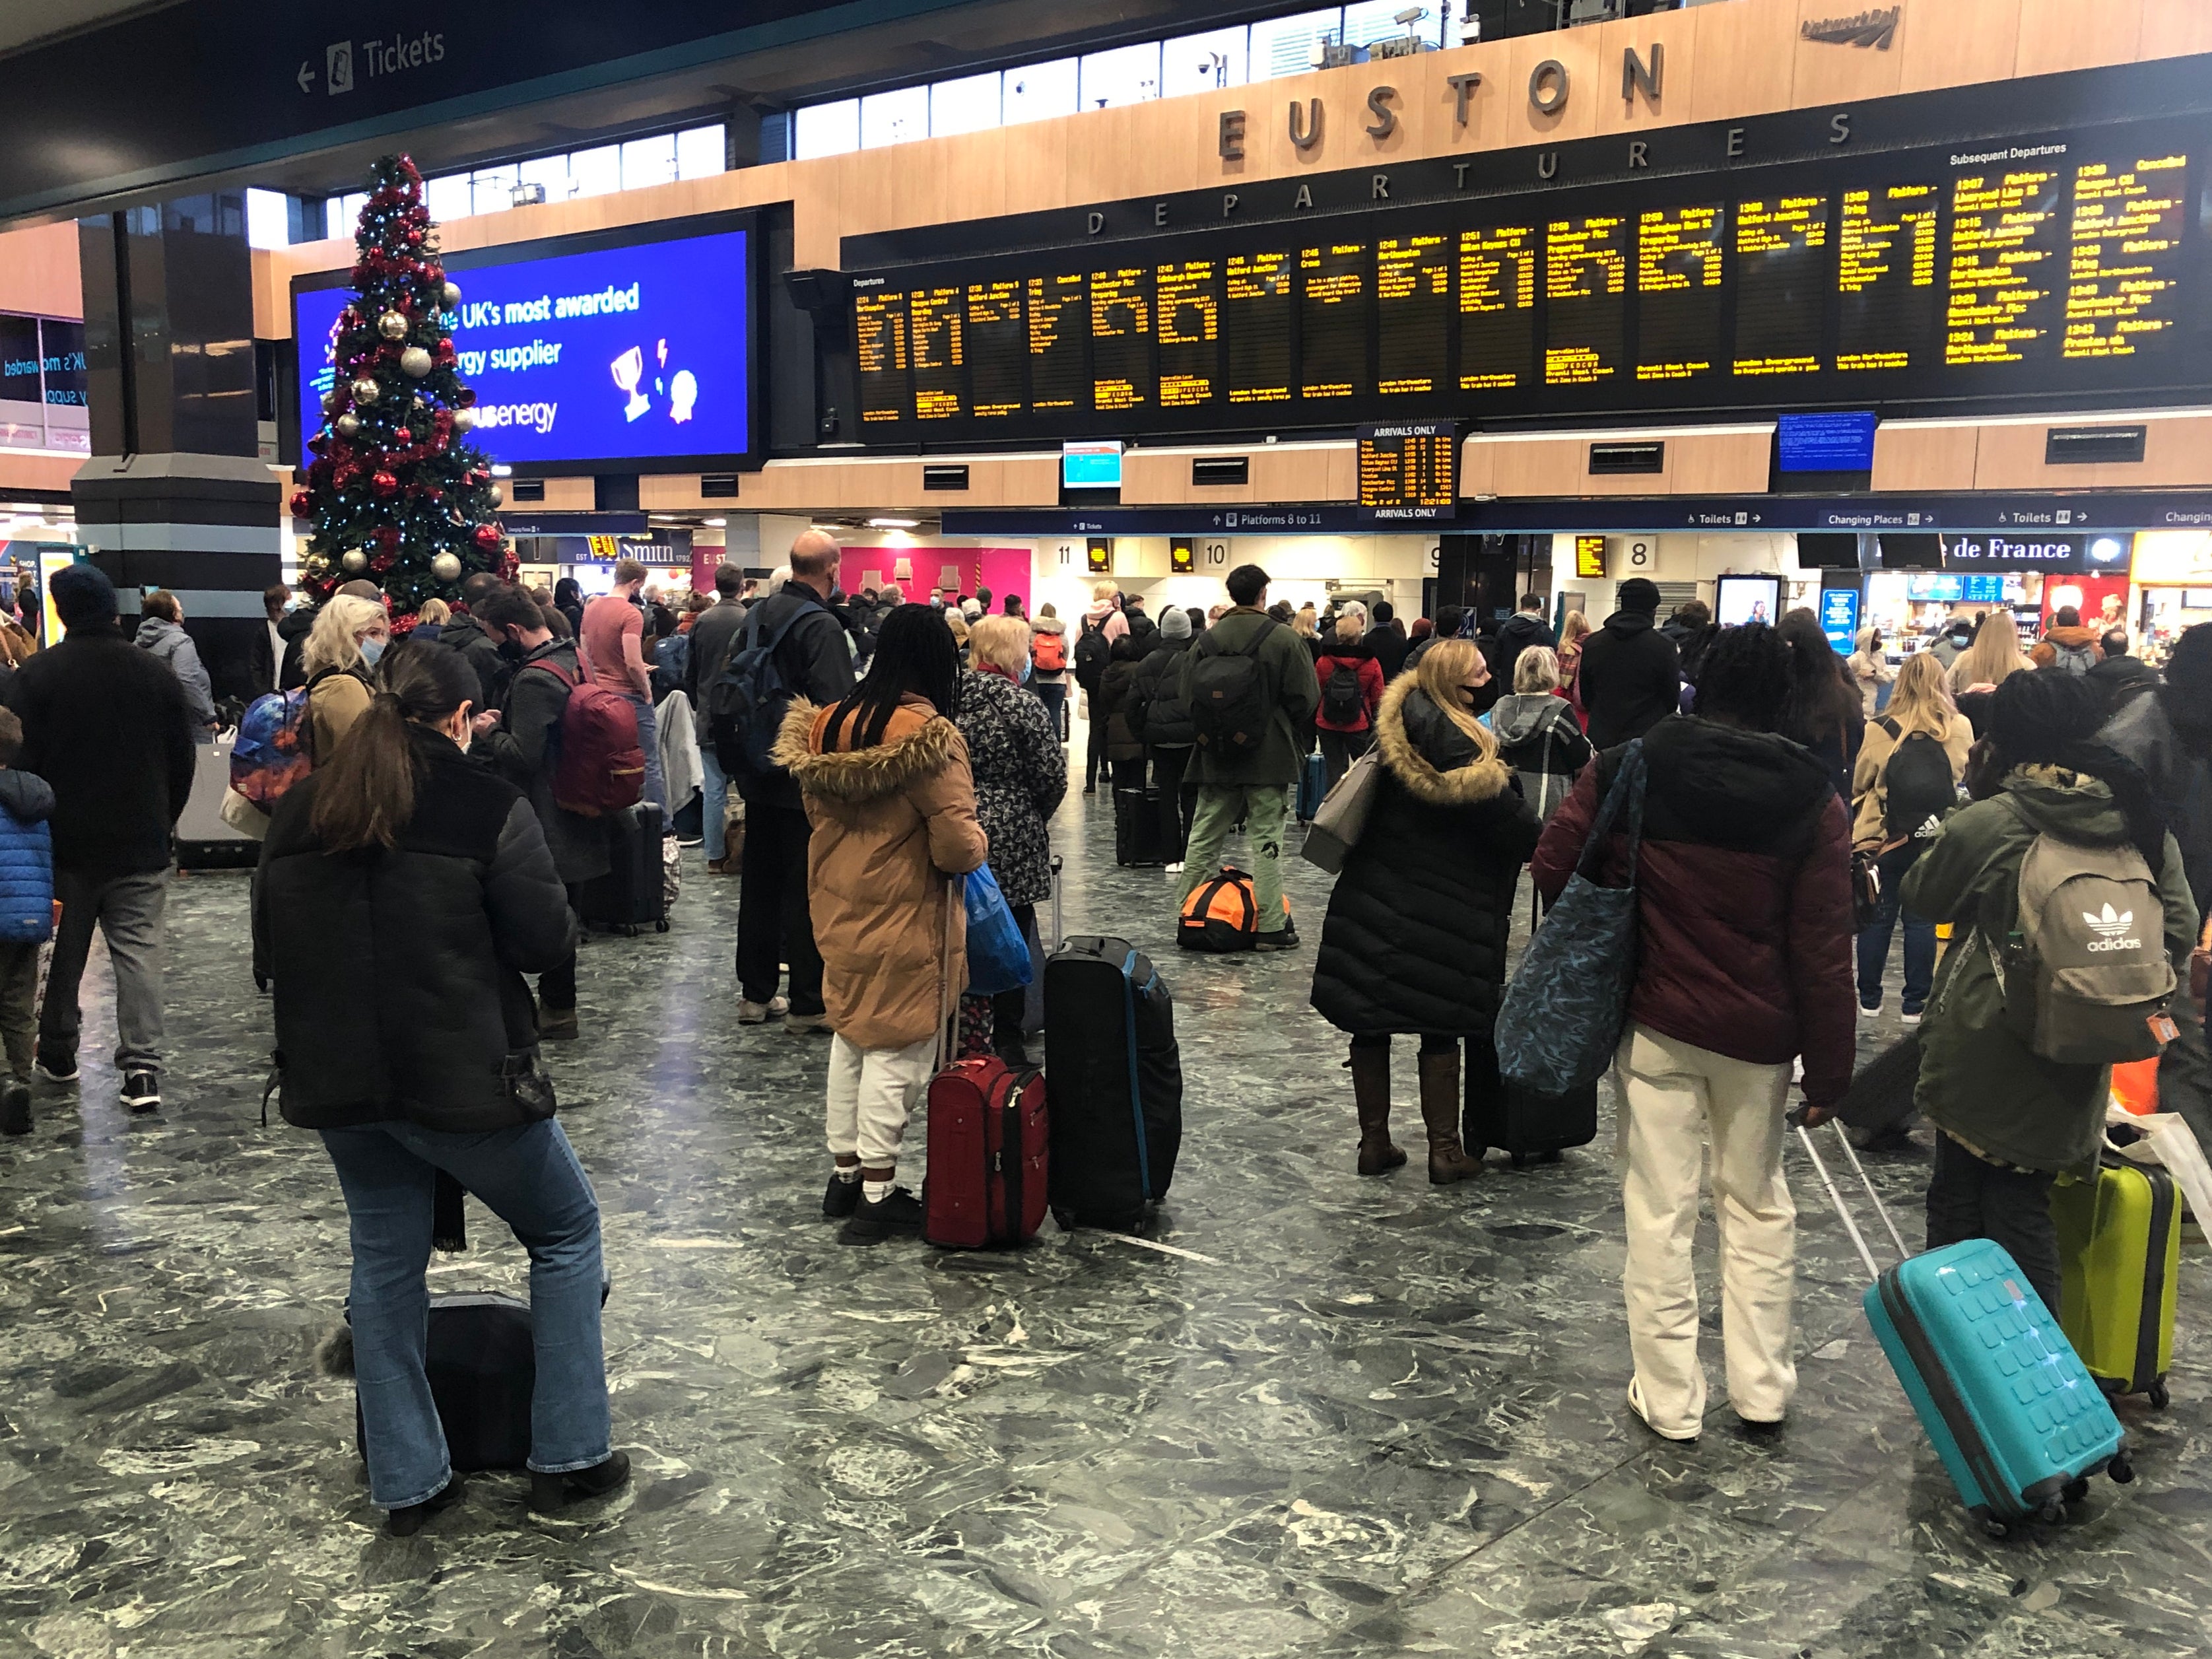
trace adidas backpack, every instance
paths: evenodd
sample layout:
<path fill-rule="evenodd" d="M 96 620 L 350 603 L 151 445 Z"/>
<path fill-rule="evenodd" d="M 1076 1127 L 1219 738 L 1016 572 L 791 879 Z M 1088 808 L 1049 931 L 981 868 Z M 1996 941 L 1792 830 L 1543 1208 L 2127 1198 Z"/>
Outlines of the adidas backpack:
<path fill-rule="evenodd" d="M 1948 751 L 1929 734 L 1918 731 L 1899 739 L 1900 726 L 1887 716 L 1877 722 L 1896 745 L 1884 765 L 1882 777 L 1885 801 L 1884 828 L 1890 841 L 1930 837 L 1939 831 L 1942 821 L 1958 804 L 1957 782 Z"/>
<path fill-rule="evenodd" d="M 2033 1053 L 2057 1063 L 2104 1065 L 2154 1058 L 2163 1045 L 2153 1025 L 2178 983 L 2164 947 L 2164 909 L 2154 877 L 2140 852 L 2127 843 L 2095 847 L 2039 833 L 2027 850 L 2020 872 L 2018 927 L 2002 951 L 1990 945 L 2004 999 L 2007 1023 Z"/>

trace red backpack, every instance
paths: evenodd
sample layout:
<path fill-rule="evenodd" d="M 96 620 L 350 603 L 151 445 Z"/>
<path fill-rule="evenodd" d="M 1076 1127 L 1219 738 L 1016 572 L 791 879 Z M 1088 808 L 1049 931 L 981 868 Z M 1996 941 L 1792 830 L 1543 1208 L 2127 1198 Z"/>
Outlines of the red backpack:
<path fill-rule="evenodd" d="M 1063 633 L 1040 631 L 1034 636 L 1032 657 L 1034 667 L 1041 672 L 1062 672 L 1067 665 L 1065 637 Z"/>
<path fill-rule="evenodd" d="M 634 805 L 642 799 L 646 763 L 639 744 L 635 705 L 629 697 L 587 678 L 580 682 L 549 661 L 536 664 L 569 689 L 558 730 L 558 757 L 553 781 L 554 800 L 562 810 L 596 817 Z"/>

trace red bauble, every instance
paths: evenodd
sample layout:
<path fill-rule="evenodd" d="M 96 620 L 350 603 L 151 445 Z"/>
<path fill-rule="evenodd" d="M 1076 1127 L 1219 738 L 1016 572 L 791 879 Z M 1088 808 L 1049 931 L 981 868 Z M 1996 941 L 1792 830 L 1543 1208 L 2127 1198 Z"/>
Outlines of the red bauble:
<path fill-rule="evenodd" d="M 404 177 L 410 183 L 420 183 L 421 175 L 410 155 L 403 154 L 398 159 L 398 167 Z"/>
<path fill-rule="evenodd" d="M 393 568 L 397 562 L 396 556 L 389 551 L 381 551 L 369 560 L 369 569 L 380 574 L 385 574 Z"/>
<path fill-rule="evenodd" d="M 399 488 L 398 479 L 389 471 L 379 471 L 371 480 L 371 488 L 379 496 L 388 497 L 397 493 Z"/>
<path fill-rule="evenodd" d="M 510 550 L 502 557 L 500 562 L 499 573 L 502 580 L 512 581 L 519 572 L 519 556 Z"/>
<path fill-rule="evenodd" d="M 459 407 L 473 407 L 477 401 L 477 395 L 475 390 L 470 387 L 463 387 L 457 395 L 455 400 L 456 405 Z"/>
<path fill-rule="evenodd" d="M 488 556 L 500 550 L 501 539 L 500 529 L 495 523 L 478 526 L 473 532 L 472 540 L 477 548 Z"/>
<path fill-rule="evenodd" d="M 309 515 L 311 509 L 311 501 L 307 491 L 301 489 L 295 492 L 290 498 L 289 506 L 291 515 L 296 518 L 304 518 Z"/>
<path fill-rule="evenodd" d="M 457 356 L 455 349 L 450 338 L 441 340 L 434 355 L 435 362 L 441 367 L 451 367 L 456 361 Z"/>
<path fill-rule="evenodd" d="M 386 550 L 397 549 L 400 541 L 400 533 L 396 526 L 386 526 L 378 529 L 374 533 L 374 538 L 380 546 Z"/>

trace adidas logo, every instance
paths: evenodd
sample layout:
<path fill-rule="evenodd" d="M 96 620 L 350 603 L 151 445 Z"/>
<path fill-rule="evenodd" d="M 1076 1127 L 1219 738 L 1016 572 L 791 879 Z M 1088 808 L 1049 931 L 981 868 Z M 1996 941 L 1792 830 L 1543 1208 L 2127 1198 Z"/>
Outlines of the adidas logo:
<path fill-rule="evenodd" d="M 2111 951 L 2142 949 L 2141 939 L 2124 936 L 2129 934 L 2133 926 L 2133 912 L 2116 913 L 2108 902 L 2102 908 L 2102 914 L 2081 912 L 2082 921 L 2100 937 L 2086 946 L 2090 951 Z"/>

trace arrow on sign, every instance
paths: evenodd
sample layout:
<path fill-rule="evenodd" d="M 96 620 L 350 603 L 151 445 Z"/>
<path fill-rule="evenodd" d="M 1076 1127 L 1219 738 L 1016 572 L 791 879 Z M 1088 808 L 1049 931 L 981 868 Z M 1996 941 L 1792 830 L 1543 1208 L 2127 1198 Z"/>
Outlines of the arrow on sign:
<path fill-rule="evenodd" d="M 314 75 L 311 64 L 304 59 L 295 77 L 297 85 L 303 94 L 309 93 Z"/>

